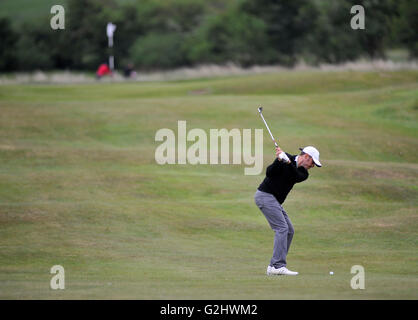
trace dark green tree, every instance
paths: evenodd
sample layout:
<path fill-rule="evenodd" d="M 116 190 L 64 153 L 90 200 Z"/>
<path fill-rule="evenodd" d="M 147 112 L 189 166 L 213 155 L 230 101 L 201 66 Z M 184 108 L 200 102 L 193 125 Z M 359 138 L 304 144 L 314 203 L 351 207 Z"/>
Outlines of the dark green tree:
<path fill-rule="evenodd" d="M 393 19 L 392 32 L 392 36 L 396 44 L 404 46 L 409 49 L 411 57 L 418 57 L 418 1 L 412 0 L 396 0 L 397 10 L 397 16 Z"/>
<path fill-rule="evenodd" d="M 353 60 L 360 56 L 362 51 L 359 35 L 363 30 L 352 30 L 350 23 L 352 17 L 350 10 L 352 6 L 348 1 L 343 0 L 341 1 L 324 1 L 319 3 L 319 12 L 313 29 L 306 39 L 304 48 L 305 52 L 309 52 L 313 57 L 313 61 L 317 63 L 321 62 L 334 63 L 339 63 L 344 61 Z"/>
<path fill-rule="evenodd" d="M 209 19 L 187 40 L 188 56 L 193 64 L 202 63 L 216 63 L 221 64 L 227 62 L 232 62 L 244 66 L 248 66 L 252 64 L 264 64 L 274 62 L 277 56 L 274 50 L 270 48 L 266 31 L 266 26 L 264 22 L 258 18 L 238 10 L 233 10 L 214 16 Z"/>
<path fill-rule="evenodd" d="M 66 28 L 66 36 L 67 42 L 72 45 L 68 49 L 67 54 L 71 57 L 72 63 L 72 67 L 78 69 L 95 69 L 99 64 L 108 60 L 109 53 L 106 32 L 106 24 L 115 20 L 118 14 L 118 7 L 116 2 L 112 0 L 68 0 L 68 6 Z"/>
<path fill-rule="evenodd" d="M 319 12 L 318 18 L 312 31 L 308 36 L 305 46 L 305 51 L 309 51 L 313 58 L 314 62 L 340 63 L 346 61 L 354 60 L 362 56 L 367 56 L 373 58 L 383 57 L 390 33 L 391 18 L 396 11 L 391 0 L 341 0 L 339 1 L 317 1 Z M 350 22 L 354 15 L 350 12 L 353 5 L 362 5 L 365 11 L 365 29 L 352 29 Z"/>
<path fill-rule="evenodd" d="M 241 10 L 246 13 L 256 17 L 265 23 L 266 46 L 276 51 L 276 62 L 289 65 L 294 63 L 296 59 L 296 54 L 303 51 L 302 42 L 314 28 L 318 13 L 315 5 L 312 1 L 306 0 L 294 0 L 290 1 L 284 0 L 244 0 L 241 6 Z"/>
<path fill-rule="evenodd" d="M 44 18 L 36 22 L 22 24 L 20 28 L 21 30 L 19 39 L 17 43 L 17 48 L 18 68 L 21 70 L 37 70 L 35 69 L 49 70 L 55 67 L 53 58 L 52 57 L 54 53 L 59 53 L 59 49 L 56 42 L 54 42 L 54 36 L 56 33 L 50 28 L 48 19 Z"/>
<path fill-rule="evenodd" d="M 144 69 L 164 69 L 173 68 L 191 64 L 186 50 L 191 49 L 187 47 L 188 40 L 199 26 L 205 14 L 205 2 L 200 0 L 155 1 L 149 0 L 144 0 L 137 9 L 138 29 L 142 31 L 137 37 L 130 50 L 130 60 L 137 66 Z"/>
<path fill-rule="evenodd" d="M 9 18 L 0 18 L 0 40 L 1 38 L 0 45 L 0 71 L 11 71 L 16 69 L 18 61 L 17 60 L 17 47 L 18 35 L 12 27 Z"/>
<path fill-rule="evenodd" d="M 370 58 L 379 58 L 384 57 L 385 46 L 387 41 L 390 37 L 391 23 L 392 17 L 396 16 L 396 7 L 391 0 L 352 0 L 350 5 L 359 4 L 365 8 L 366 24 L 365 28 L 362 32 L 358 33 L 360 44 L 362 49 Z"/>

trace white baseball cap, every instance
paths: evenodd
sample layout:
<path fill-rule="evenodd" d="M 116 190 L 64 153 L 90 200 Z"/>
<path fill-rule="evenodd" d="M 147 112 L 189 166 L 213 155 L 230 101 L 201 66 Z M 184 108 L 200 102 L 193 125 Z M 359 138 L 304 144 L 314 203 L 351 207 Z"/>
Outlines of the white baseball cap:
<path fill-rule="evenodd" d="M 299 148 L 301 151 L 311 156 L 316 166 L 321 167 L 322 165 L 319 160 L 319 152 L 315 147 L 311 146 L 308 146 L 304 148 Z"/>

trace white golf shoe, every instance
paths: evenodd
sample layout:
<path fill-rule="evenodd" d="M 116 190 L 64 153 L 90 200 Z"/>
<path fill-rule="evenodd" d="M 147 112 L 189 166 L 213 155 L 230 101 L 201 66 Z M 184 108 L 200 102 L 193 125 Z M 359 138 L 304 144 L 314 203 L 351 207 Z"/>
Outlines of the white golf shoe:
<path fill-rule="evenodd" d="M 285 267 L 277 268 L 270 266 L 268 266 L 267 269 L 267 275 L 298 275 L 298 272 L 291 271 L 289 270 Z"/>

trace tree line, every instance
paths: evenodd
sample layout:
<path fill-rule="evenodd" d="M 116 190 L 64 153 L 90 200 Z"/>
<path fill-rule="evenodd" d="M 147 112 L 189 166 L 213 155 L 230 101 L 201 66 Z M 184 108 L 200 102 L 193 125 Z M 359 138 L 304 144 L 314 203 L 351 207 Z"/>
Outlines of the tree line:
<path fill-rule="evenodd" d="M 49 22 L 51 16 L 14 26 L 9 18 L 0 18 L 0 71 L 72 69 L 70 70 L 95 70 L 100 63 L 106 62 L 110 53 L 116 57 L 116 69 L 131 63 L 140 70 L 166 69 L 203 64 L 222 64 L 231 62 L 241 66 L 277 64 L 292 67 L 300 58 L 313 65 L 321 63 L 337 63 L 354 60 L 360 57 L 383 58 L 387 48 L 400 47 L 407 48 L 411 57 L 418 56 L 417 24 L 418 20 L 418 1 L 412 0 L 234 0 L 227 1 L 215 0 L 145 0 L 125 2 L 114 0 L 67 0 L 65 7 L 65 30 L 52 30 Z M 353 30 L 350 25 L 353 14 L 349 10 L 354 5 L 362 5 L 365 10 L 365 30 Z M 105 28 L 110 21 L 117 25 L 113 49 L 108 49 Z"/>

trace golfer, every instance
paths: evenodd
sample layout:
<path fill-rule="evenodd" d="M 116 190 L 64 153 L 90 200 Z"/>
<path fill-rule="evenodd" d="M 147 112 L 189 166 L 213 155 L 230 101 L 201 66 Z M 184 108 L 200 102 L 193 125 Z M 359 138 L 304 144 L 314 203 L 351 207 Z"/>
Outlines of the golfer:
<path fill-rule="evenodd" d="M 286 153 L 290 161 L 286 162 L 282 161 L 278 156 L 282 151 L 279 146 L 276 149 L 276 158 L 272 164 L 266 168 L 266 177 L 260 185 L 255 194 L 255 202 L 266 218 L 271 227 L 275 233 L 273 255 L 267 270 L 267 275 L 297 275 L 298 272 L 291 271 L 286 268 L 286 257 L 288 253 L 294 233 L 294 229 L 290 220 L 286 212 L 282 206 L 288 194 L 295 184 L 306 180 L 309 175 L 307 171 L 315 166 L 321 167 L 322 166 L 319 160 L 319 151 L 314 147 L 308 146 L 304 148 L 300 148 L 301 152 L 297 157 Z"/>

